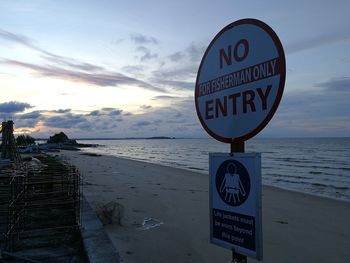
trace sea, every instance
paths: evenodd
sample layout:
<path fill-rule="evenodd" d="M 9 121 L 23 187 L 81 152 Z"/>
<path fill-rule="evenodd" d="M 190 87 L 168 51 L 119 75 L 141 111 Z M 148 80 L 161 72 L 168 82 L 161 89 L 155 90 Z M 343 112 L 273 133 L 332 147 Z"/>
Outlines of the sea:
<path fill-rule="evenodd" d="M 311 194 L 350 201 L 350 138 L 280 138 L 276 139 L 259 138 L 250 140 L 245 143 L 245 151 L 261 153 L 262 159 L 262 180 L 263 184 Z M 228 153 L 231 145 L 222 143 L 210 138 L 204 139 L 129 139 L 107 140 L 83 140 L 77 142 L 84 143 L 99 144 L 94 148 L 83 148 L 83 151 L 132 159 L 199 172 L 204 176 L 208 175 L 209 161 L 209 152 L 219 152 Z"/>

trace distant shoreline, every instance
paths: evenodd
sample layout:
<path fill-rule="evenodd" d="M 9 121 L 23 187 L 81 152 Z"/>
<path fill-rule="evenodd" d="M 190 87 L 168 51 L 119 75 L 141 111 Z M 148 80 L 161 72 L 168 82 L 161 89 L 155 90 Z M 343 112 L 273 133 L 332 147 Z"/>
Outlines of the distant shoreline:
<path fill-rule="evenodd" d="M 172 137 L 160 136 L 156 136 L 154 137 L 135 137 L 117 138 L 73 138 L 73 140 L 136 140 L 153 139 L 189 139 L 194 139 L 192 138 L 180 138 Z M 43 141 L 48 140 L 48 138 L 35 138 L 35 140 Z M 203 139 L 205 139 L 204 137 Z"/>
<path fill-rule="evenodd" d="M 161 139 L 169 140 L 178 139 L 206 139 L 210 139 L 214 140 L 213 138 L 209 137 L 175 137 L 159 136 L 156 136 L 152 137 L 135 137 L 115 138 L 73 138 L 71 139 L 83 141 L 84 140 L 139 140 L 152 139 L 156 140 Z M 299 140 L 306 139 L 350 139 L 350 135 L 349 137 L 261 137 L 251 138 L 253 139 L 247 141 L 256 140 L 272 140 L 277 139 L 275 140 L 284 139 L 301 139 Z M 47 138 L 35 138 L 35 140 L 41 141 L 45 141 L 49 139 Z"/>

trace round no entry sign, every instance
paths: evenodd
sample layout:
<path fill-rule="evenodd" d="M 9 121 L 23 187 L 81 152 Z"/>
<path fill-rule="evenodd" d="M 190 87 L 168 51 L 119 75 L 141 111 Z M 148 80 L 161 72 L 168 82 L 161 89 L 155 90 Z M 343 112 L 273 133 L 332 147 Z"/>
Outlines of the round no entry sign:
<path fill-rule="evenodd" d="M 279 104 L 283 93 L 286 69 L 284 52 L 280 41 L 275 32 L 264 22 L 254 19 L 242 19 L 228 25 L 217 34 L 208 47 L 202 59 L 197 76 L 195 90 L 195 99 L 197 114 L 203 127 L 211 136 L 220 141 L 228 143 L 244 141 L 254 136 L 264 128 L 273 116 Z"/>

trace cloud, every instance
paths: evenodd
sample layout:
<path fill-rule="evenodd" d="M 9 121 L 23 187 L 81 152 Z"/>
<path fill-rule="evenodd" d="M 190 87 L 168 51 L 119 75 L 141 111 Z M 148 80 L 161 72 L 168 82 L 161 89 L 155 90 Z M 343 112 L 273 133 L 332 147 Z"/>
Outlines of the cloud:
<path fill-rule="evenodd" d="M 92 116 L 100 116 L 101 114 L 102 113 L 98 110 L 93 110 L 95 111 L 92 111 L 87 115 Z"/>
<path fill-rule="evenodd" d="M 157 119 L 159 120 L 155 120 L 152 122 L 156 125 L 158 125 L 164 122 L 163 121 L 162 119 Z"/>
<path fill-rule="evenodd" d="M 199 43 L 192 42 L 185 50 L 185 52 L 191 61 L 196 63 L 200 61 L 205 51 L 206 47 L 205 45 L 197 44 Z"/>
<path fill-rule="evenodd" d="M 85 62 L 79 61 L 75 59 L 58 55 L 45 50 L 34 44 L 34 41 L 22 35 L 16 34 L 0 29 L 0 38 L 25 46 L 40 53 L 43 58 L 50 64 L 48 65 L 37 65 L 14 60 L 3 59 L 0 63 L 30 69 L 36 72 L 41 76 L 47 76 L 60 78 L 66 80 L 84 83 L 97 86 L 116 86 L 125 84 L 128 85 L 135 85 L 148 90 L 166 93 L 166 90 L 154 86 L 141 80 L 127 76 L 123 74 L 115 72 L 110 72 L 100 66 Z M 138 50 L 142 52 L 141 61 L 145 61 L 159 56 L 155 53 L 152 53 L 147 47 L 139 47 Z M 155 38 L 150 38 L 140 35 L 135 35 L 134 38 L 135 43 L 158 43 Z"/>
<path fill-rule="evenodd" d="M 35 45 L 33 40 L 25 36 L 19 34 L 15 34 L 11 32 L 4 30 L 0 28 L 0 38 L 1 38 L 8 41 L 20 44 L 32 49 L 43 53 L 47 53 L 47 52 Z"/>
<path fill-rule="evenodd" d="M 192 118 L 193 112 L 193 103 L 191 103 L 191 113 L 189 118 L 188 114 L 190 105 L 186 100 L 179 101 L 177 98 L 176 103 L 172 104 L 165 108 L 155 108 L 151 111 L 145 111 L 140 114 L 130 114 L 118 108 L 109 107 L 99 109 L 86 113 L 77 114 L 69 109 L 63 110 L 46 110 L 34 111 L 22 114 L 14 114 L 14 119 L 16 127 L 20 128 L 38 128 L 40 123 L 40 136 L 44 137 L 50 135 L 50 133 L 62 130 L 67 133 L 74 134 L 73 136 L 78 137 L 91 136 L 92 132 L 97 137 L 102 137 L 106 136 L 113 137 L 131 137 L 166 136 L 178 136 L 184 132 L 189 132 L 191 129 L 189 125 L 193 122 Z M 151 105 L 142 105 L 141 108 L 148 109 L 152 109 Z M 181 129 L 176 128 L 181 125 Z"/>
<path fill-rule="evenodd" d="M 138 127 L 142 127 L 152 125 L 152 122 L 148 121 L 138 121 L 134 126 Z"/>
<path fill-rule="evenodd" d="M 17 115 L 14 117 L 15 127 L 16 128 L 35 128 L 37 124 L 38 124 L 42 117 L 42 115 L 29 113 L 25 115 L 27 116 L 21 116 Z"/>
<path fill-rule="evenodd" d="M 12 119 L 14 120 L 16 129 L 17 128 L 24 128 L 22 127 L 30 128 L 34 128 L 41 121 L 49 120 L 47 121 L 53 123 L 58 120 L 61 120 L 66 117 L 61 115 L 66 114 L 70 112 L 71 110 L 70 109 L 48 110 L 38 110 L 25 113 L 22 113 L 25 109 L 32 108 L 32 106 L 28 107 L 29 103 L 17 103 L 19 102 L 14 103 L 10 102 L 5 104 L 12 104 L 11 109 L 13 114 Z M 60 121 L 59 121 L 57 126 L 62 126 Z M 59 116 L 56 115 L 54 116 L 51 115 L 54 113 L 55 114 L 60 114 Z M 0 107 L 4 106 L 5 105 L 1 104 Z M 54 118 L 58 117 L 61 116 L 60 118 Z M 52 116 L 51 118 L 47 116 Z M 8 109 L 8 107 L 5 108 Z"/>
<path fill-rule="evenodd" d="M 151 78 L 154 83 L 160 83 L 166 85 L 176 85 L 175 87 L 178 89 L 188 89 L 195 79 L 199 65 L 201 59 L 203 55 L 206 48 L 206 45 L 200 43 L 192 42 L 186 47 L 182 50 L 175 52 L 169 56 L 168 63 L 163 64 L 157 69 L 152 72 L 152 78 Z"/>
<path fill-rule="evenodd" d="M 49 77 L 55 77 L 66 80 L 83 83 L 96 86 L 109 86 L 130 85 L 135 85 L 143 88 L 148 90 L 166 93 L 166 90 L 159 88 L 140 80 L 134 78 L 128 77 L 122 74 L 118 73 L 88 73 L 60 68 L 51 66 L 41 66 L 33 64 L 18 61 L 14 60 L 4 60 L 0 62 L 1 63 L 13 66 L 20 67 L 32 70 L 40 74 L 40 76 Z"/>
<path fill-rule="evenodd" d="M 124 40 L 123 38 L 119 38 L 116 40 L 112 41 L 112 44 L 117 45 L 121 44 Z"/>
<path fill-rule="evenodd" d="M 140 46 L 136 48 L 136 51 L 143 53 L 142 54 L 140 58 L 141 63 L 142 62 L 150 60 L 158 57 L 158 54 L 156 53 L 152 53 L 150 49 L 144 46 Z"/>
<path fill-rule="evenodd" d="M 155 77 L 151 80 L 153 80 L 157 82 L 159 81 L 172 80 L 172 81 L 188 79 L 195 79 L 197 72 L 199 64 L 194 64 L 190 63 L 192 64 L 188 64 L 178 65 L 173 67 L 163 68 L 158 69 L 152 72 L 153 76 Z"/>
<path fill-rule="evenodd" d="M 16 119 L 14 120 L 15 124 L 15 127 L 16 129 L 19 128 L 35 128 L 39 121 L 36 119 Z M 24 131 L 22 129 L 20 130 Z"/>
<path fill-rule="evenodd" d="M 141 65 L 127 65 L 129 66 L 125 66 L 121 68 L 123 72 L 124 71 L 132 74 L 138 74 L 142 73 L 145 69 L 145 67 Z"/>
<path fill-rule="evenodd" d="M 205 51 L 206 47 L 206 45 L 197 43 L 196 42 L 192 42 L 183 50 L 175 52 L 168 56 L 169 59 L 173 62 L 180 62 L 185 60 L 196 63 L 199 63 Z"/>
<path fill-rule="evenodd" d="M 166 80 L 158 80 L 158 82 L 164 85 L 169 86 L 177 90 L 194 90 L 195 83 L 193 82 L 180 81 Z"/>
<path fill-rule="evenodd" d="M 16 119 L 26 120 L 27 119 L 34 119 L 36 120 L 40 118 L 41 116 L 42 118 L 42 112 L 40 111 L 33 111 L 28 113 L 22 114 L 17 114 L 15 115 Z"/>
<path fill-rule="evenodd" d="M 34 44 L 34 40 L 22 35 L 16 34 L 0 29 L 0 38 L 2 38 L 15 43 L 23 45 L 33 50 L 40 52 L 43 57 L 50 62 L 53 63 L 75 69 L 78 69 L 86 71 L 93 71 L 91 72 L 103 70 L 103 67 L 84 62 L 82 62 L 72 58 L 61 56 L 55 54 L 45 50 Z"/>
<path fill-rule="evenodd" d="M 49 127 L 62 128 L 66 128 L 81 127 L 82 124 L 85 124 L 84 128 L 88 127 L 85 125 L 88 123 L 86 118 L 82 115 L 77 115 L 69 113 L 63 116 L 57 116 L 49 117 L 44 120 L 44 125 Z"/>
<path fill-rule="evenodd" d="M 176 52 L 168 56 L 169 59 L 173 62 L 178 62 L 185 58 L 185 54 L 183 52 L 177 51 L 179 52 Z"/>
<path fill-rule="evenodd" d="M 159 44 L 159 40 L 153 37 L 149 37 L 141 34 L 132 34 L 130 37 L 132 41 L 136 44 L 140 45 L 153 44 Z"/>
<path fill-rule="evenodd" d="M 34 106 L 32 106 L 28 103 L 21 102 L 15 101 L 12 101 L 8 102 L 0 103 L 0 112 L 5 113 L 15 113 L 22 112 L 26 109 L 32 108 Z"/>
<path fill-rule="evenodd" d="M 103 71 L 104 69 L 103 67 L 89 63 L 79 61 L 72 58 L 65 57 L 56 55 L 51 53 L 48 53 L 44 58 L 50 62 L 59 65 L 73 69 L 77 69 L 88 72 L 94 72 Z"/>
<path fill-rule="evenodd" d="M 116 116 L 117 116 L 121 115 L 123 111 L 122 109 L 114 108 L 101 108 L 103 109 L 91 111 L 90 113 L 85 116 Z"/>
<path fill-rule="evenodd" d="M 34 40 L 31 39 L 25 36 L 0 29 L 0 38 L 25 46 L 40 53 L 45 58 L 50 61 L 60 65 L 67 66 L 71 68 L 79 69 L 87 71 L 94 71 L 101 70 L 104 68 L 89 63 L 83 62 L 78 61 L 72 58 L 71 58 L 60 56 L 45 50 L 39 47 L 38 45 L 34 44 Z"/>
<path fill-rule="evenodd" d="M 116 109 L 111 111 L 107 114 L 110 116 L 118 116 L 122 114 L 123 110 L 120 109 Z"/>
<path fill-rule="evenodd" d="M 195 113 L 193 101 L 189 102 L 188 100 L 176 100 L 176 103 L 169 103 L 167 107 L 159 107 L 155 108 L 151 111 L 146 111 L 141 114 L 134 115 L 127 119 L 123 125 L 123 126 L 129 124 L 127 130 L 131 132 L 128 136 L 142 137 L 159 136 L 182 137 L 195 136 L 199 125 L 197 122 L 197 117 Z M 195 122 L 197 126 L 193 126 Z"/>
<path fill-rule="evenodd" d="M 18 113 L 13 116 L 13 118 L 15 125 L 16 128 L 34 128 L 38 123 L 38 122 L 44 118 L 43 111 L 34 111 L 30 112 L 22 114 L 18 114 Z"/>
<path fill-rule="evenodd" d="M 328 45 L 342 42 L 346 41 L 350 41 L 350 30 L 348 27 L 347 29 L 332 31 L 324 31 L 327 33 L 320 35 L 312 36 L 309 38 L 294 43 L 286 44 L 285 47 L 286 53 L 291 54 L 299 52 L 306 50 Z"/>
<path fill-rule="evenodd" d="M 107 112 L 108 115 L 113 116 L 121 115 L 123 111 L 122 109 L 116 108 L 105 107 L 101 109 L 102 111 Z"/>
<path fill-rule="evenodd" d="M 181 97 L 174 96 L 162 95 L 160 96 L 156 96 L 151 99 L 154 100 L 167 100 L 180 99 Z"/>
<path fill-rule="evenodd" d="M 166 57 L 167 59 L 159 63 L 158 67 L 152 69 L 149 75 L 149 82 L 153 83 L 158 87 L 163 88 L 167 90 L 177 90 L 192 91 L 194 88 L 194 84 L 198 69 L 200 60 L 205 52 L 206 45 L 200 43 L 192 42 L 182 50 L 179 50 Z"/>
<path fill-rule="evenodd" d="M 139 107 L 144 110 L 150 109 L 153 107 L 150 105 L 143 105 Z"/>
<path fill-rule="evenodd" d="M 306 90 L 285 94 L 282 99 L 281 104 L 278 109 L 275 116 L 265 133 L 276 134 L 283 134 L 286 136 L 328 136 L 333 135 L 342 136 L 350 131 L 349 103 L 348 100 L 350 93 L 349 89 L 350 85 L 350 79 L 346 77 L 330 79 L 324 82 L 315 84 L 313 89 Z M 340 129 L 337 132 L 337 127 Z"/>
<path fill-rule="evenodd" d="M 32 45 L 32 40 L 22 35 L 16 34 L 14 34 L 10 32 L 0 29 L 0 37 L 7 40 L 15 42 L 18 42 L 24 45 Z"/>
<path fill-rule="evenodd" d="M 69 113 L 62 115 L 50 116 L 44 116 L 41 120 L 44 126 L 54 129 L 64 129 L 76 132 L 78 132 L 78 137 L 84 134 L 92 131 L 97 134 L 103 134 L 107 132 L 111 132 L 113 129 L 117 128 L 117 123 L 123 122 L 123 119 L 121 117 L 123 110 L 115 108 L 105 108 L 101 109 L 95 110 L 87 114 L 77 114 L 69 112 Z M 120 118 L 116 118 L 117 115 Z"/>
<path fill-rule="evenodd" d="M 54 110 L 48 112 L 63 114 L 64 113 L 72 112 L 71 111 L 71 109 L 57 109 L 59 110 Z"/>
<path fill-rule="evenodd" d="M 179 112 L 177 113 L 176 113 L 174 117 L 177 118 L 179 118 L 185 116 L 181 113 Z"/>
<path fill-rule="evenodd" d="M 344 77 L 342 78 L 335 78 L 331 79 L 328 81 L 316 84 L 314 85 L 317 87 L 321 87 L 326 89 L 327 91 L 332 92 L 338 92 L 338 93 L 343 95 L 346 93 L 350 93 L 350 77 Z"/>
<path fill-rule="evenodd" d="M 107 107 L 105 107 L 100 110 L 105 111 L 111 111 L 115 109 L 116 108 Z"/>

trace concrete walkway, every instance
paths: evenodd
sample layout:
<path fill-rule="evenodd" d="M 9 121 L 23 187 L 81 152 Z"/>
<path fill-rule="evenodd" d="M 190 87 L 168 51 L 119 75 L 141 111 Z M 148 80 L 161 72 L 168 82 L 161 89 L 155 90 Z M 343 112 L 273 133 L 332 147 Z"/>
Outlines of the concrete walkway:
<path fill-rule="evenodd" d="M 83 199 L 82 204 L 82 220 L 81 235 L 84 249 L 87 257 L 90 263 L 118 263 L 122 262 L 118 253 L 116 249 L 109 238 L 105 232 L 102 224 L 89 204 L 84 197 Z"/>

